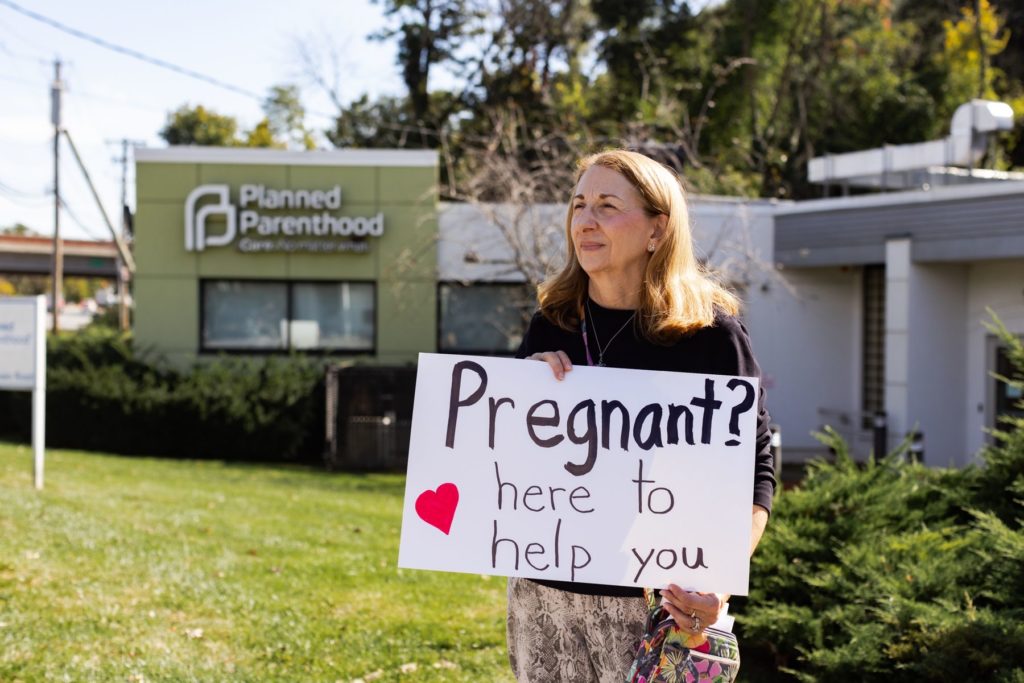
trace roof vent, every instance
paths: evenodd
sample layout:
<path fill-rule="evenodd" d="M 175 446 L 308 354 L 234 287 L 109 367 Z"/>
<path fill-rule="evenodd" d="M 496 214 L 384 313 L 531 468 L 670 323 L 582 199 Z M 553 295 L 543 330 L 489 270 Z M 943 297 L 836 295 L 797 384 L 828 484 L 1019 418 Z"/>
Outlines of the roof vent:
<path fill-rule="evenodd" d="M 902 189 L 998 180 L 1024 180 L 1024 174 L 973 170 L 986 151 L 989 136 L 999 131 L 1012 130 L 1014 123 L 1013 112 L 1008 103 L 976 99 L 958 106 L 952 118 L 949 136 L 941 140 L 913 144 L 889 145 L 869 150 L 817 157 L 810 161 L 808 169 L 809 181 L 816 183 L 883 189 Z"/>

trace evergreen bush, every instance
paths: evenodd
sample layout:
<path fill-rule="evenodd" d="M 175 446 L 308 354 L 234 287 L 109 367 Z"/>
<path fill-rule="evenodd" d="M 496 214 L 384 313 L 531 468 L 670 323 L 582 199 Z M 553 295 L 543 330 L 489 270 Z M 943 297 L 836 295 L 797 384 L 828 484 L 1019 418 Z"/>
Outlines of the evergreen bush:
<path fill-rule="evenodd" d="M 226 357 L 198 364 L 184 372 L 172 368 L 151 354 L 134 350 L 131 337 L 97 325 L 74 335 L 49 337 L 47 353 L 47 443 L 51 446 L 133 454 L 254 461 L 319 460 L 323 445 L 323 371 L 317 361 L 301 356 L 256 358 Z M 0 395 L 0 433 L 24 440 L 30 438 L 30 394 L 3 391 Z"/>
<path fill-rule="evenodd" d="M 745 655 L 744 680 L 849 681 L 1024 681 L 1024 420 L 1007 418 L 982 455 L 982 465 L 958 469 L 933 469 L 905 460 L 906 444 L 884 458 L 859 468 L 850 457 L 844 441 L 831 429 L 818 437 L 836 452 L 834 463 L 814 462 L 801 486 L 778 497 L 766 535 L 753 559 L 749 601 L 739 609 L 738 625 Z M 1010 348 L 1010 356 L 1024 377 L 1024 347 L 998 321 L 991 327 Z"/>

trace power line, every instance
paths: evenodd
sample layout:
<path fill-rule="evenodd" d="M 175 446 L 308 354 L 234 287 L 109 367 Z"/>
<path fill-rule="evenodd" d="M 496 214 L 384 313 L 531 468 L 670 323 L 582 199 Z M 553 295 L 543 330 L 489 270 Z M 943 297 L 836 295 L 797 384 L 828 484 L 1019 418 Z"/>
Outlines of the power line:
<path fill-rule="evenodd" d="M 21 85 L 30 86 L 34 88 L 39 88 L 41 87 L 39 82 L 8 75 L 6 74 L 0 74 L 0 80 L 3 80 Z"/>
<path fill-rule="evenodd" d="M 0 0 L 0 4 L 34 20 L 45 24 L 70 35 L 113 51 L 162 68 L 199 80 L 253 99 L 263 104 L 264 97 L 254 92 L 212 77 L 129 48 L 124 47 L 66 25 L 58 21 L 22 7 L 11 0 Z M 373 124 L 379 128 L 400 132 L 413 133 L 433 137 L 442 137 L 443 131 L 433 130 L 425 126 L 395 124 L 381 121 Z M 338 115 L 307 109 L 306 114 L 332 119 L 336 119 Z M 475 139 L 486 140 L 481 136 L 475 136 Z"/>
<path fill-rule="evenodd" d="M 0 182 L 0 197 L 9 202 L 24 208 L 37 209 L 47 205 L 53 193 L 27 193 L 10 187 Z"/>
<path fill-rule="evenodd" d="M 73 36 L 104 48 L 136 59 L 216 86 L 257 100 L 262 102 L 263 96 L 256 93 L 213 77 L 116 44 L 66 25 L 58 21 L 22 7 L 9 0 L 0 0 L 0 4 L 34 20 Z"/>
<path fill-rule="evenodd" d="M 11 58 L 41 65 L 48 65 L 50 61 L 42 57 L 30 55 L 16 51 L 10 49 L 4 41 L 0 40 L 0 52 L 2 52 Z"/>
<path fill-rule="evenodd" d="M 19 190 L 1 181 L 0 182 L 0 191 L 16 196 L 32 199 L 44 198 L 48 197 L 53 193 L 29 192 Z"/>
<path fill-rule="evenodd" d="M 62 207 L 68 215 L 89 237 L 95 241 L 110 241 L 98 236 L 80 220 L 64 199 L 60 197 L 60 203 Z"/>

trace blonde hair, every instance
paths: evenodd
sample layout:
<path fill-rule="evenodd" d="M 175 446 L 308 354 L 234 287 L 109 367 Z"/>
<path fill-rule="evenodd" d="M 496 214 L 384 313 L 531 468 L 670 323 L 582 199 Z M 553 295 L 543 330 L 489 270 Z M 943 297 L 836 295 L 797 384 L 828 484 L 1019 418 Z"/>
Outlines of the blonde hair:
<path fill-rule="evenodd" d="M 578 161 L 574 187 L 586 171 L 595 165 L 617 171 L 634 186 L 640 195 L 648 216 L 665 215 L 667 219 L 664 232 L 647 264 L 641 291 L 637 321 L 642 336 L 652 342 L 669 345 L 690 332 L 713 325 L 718 311 L 735 316 L 739 310 L 739 299 L 713 279 L 695 256 L 686 200 L 678 177 L 664 166 L 641 154 L 619 149 L 588 156 Z M 566 218 L 567 263 L 561 271 L 541 284 L 537 290 L 541 313 L 554 324 L 571 332 L 578 329 L 588 291 L 589 278 L 577 259 L 571 233 L 573 210 L 570 200 Z"/>

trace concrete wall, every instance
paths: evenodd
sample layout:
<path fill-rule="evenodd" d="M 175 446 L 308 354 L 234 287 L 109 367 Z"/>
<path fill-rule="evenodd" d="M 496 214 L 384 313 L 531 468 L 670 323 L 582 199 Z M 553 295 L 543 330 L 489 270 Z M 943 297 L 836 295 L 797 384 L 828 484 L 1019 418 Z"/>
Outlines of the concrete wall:
<path fill-rule="evenodd" d="M 985 329 L 983 323 L 991 319 L 985 308 L 992 308 L 1007 327 L 1016 334 L 1024 336 L 1024 258 L 1019 258 L 970 264 L 967 268 L 967 298 L 964 324 L 966 337 L 965 378 L 962 390 L 965 396 L 963 411 L 959 419 L 965 423 L 965 444 L 962 452 L 969 458 L 977 454 L 987 440 L 984 430 L 994 425 L 993 409 L 995 384 L 989 374 L 994 368 L 995 337 Z"/>
<path fill-rule="evenodd" d="M 813 454 L 820 454 L 825 450 L 811 434 L 827 424 L 837 429 L 855 448 L 865 452 L 866 436 L 860 428 L 861 272 L 859 268 L 833 267 L 781 271 L 779 277 L 749 291 L 745 317 L 764 376 L 769 412 L 782 429 L 784 458 L 789 461 L 800 461 Z"/>
<path fill-rule="evenodd" d="M 135 281 L 135 337 L 143 347 L 152 347 L 180 365 L 196 359 L 200 344 L 199 278 L 245 278 L 291 280 L 371 280 L 377 282 L 377 354 L 362 361 L 388 363 L 415 361 L 417 352 L 435 349 L 436 306 L 437 164 L 406 167 L 390 162 L 386 165 L 374 165 L 374 154 L 337 152 L 306 153 L 200 148 L 173 148 L 140 153 L 136 167 L 137 201 L 134 248 L 137 270 Z M 184 206 L 187 195 L 198 185 L 223 182 L 231 186 L 232 199 L 237 201 L 238 184 L 259 183 L 275 189 L 328 189 L 340 184 L 343 198 L 339 216 L 384 215 L 384 235 L 372 240 L 369 253 L 242 253 L 230 245 L 192 253 L 184 249 Z"/>
<path fill-rule="evenodd" d="M 968 354 L 966 321 L 967 305 L 967 266 L 963 264 L 939 265 L 915 264 L 910 267 L 909 346 L 907 350 L 908 402 L 909 410 L 907 423 L 890 430 L 890 437 L 897 438 L 916 425 L 924 435 L 925 463 L 939 466 L 963 465 L 968 457 L 964 448 L 966 428 L 963 418 L 965 399 L 964 386 Z"/>

